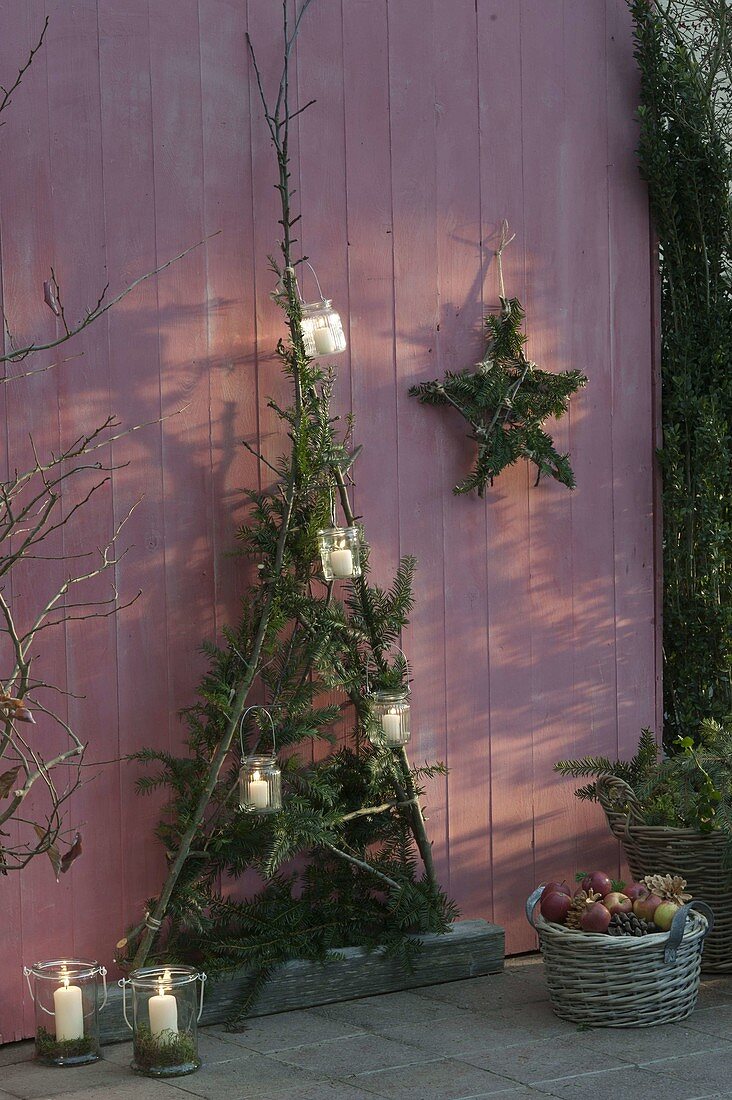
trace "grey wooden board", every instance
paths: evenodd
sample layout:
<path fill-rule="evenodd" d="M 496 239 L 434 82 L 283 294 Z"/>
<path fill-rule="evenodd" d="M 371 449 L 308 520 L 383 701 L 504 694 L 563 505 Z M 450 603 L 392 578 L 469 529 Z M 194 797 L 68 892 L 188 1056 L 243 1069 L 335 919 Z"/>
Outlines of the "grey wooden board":
<path fill-rule="evenodd" d="M 285 1011 L 495 973 L 503 970 L 504 950 L 504 929 L 483 920 L 454 921 L 450 934 L 442 935 L 432 934 L 421 937 L 423 946 L 416 958 L 412 970 L 407 970 L 395 960 L 387 957 L 378 949 L 370 952 L 362 948 L 346 948 L 341 953 L 342 957 L 324 965 L 302 960 L 292 960 L 284 964 L 265 986 L 249 1015 L 260 1016 Z M 246 986 L 247 974 L 243 973 L 229 978 L 207 983 L 201 1025 L 224 1023 L 232 1016 Z M 131 1037 L 122 1013 L 122 990 L 113 987 L 110 991 L 108 1003 L 100 1017 L 102 1043 L 126 1041 Z M 131 1019 L 130 993 L 128 989 L 128 1015 Z"/>

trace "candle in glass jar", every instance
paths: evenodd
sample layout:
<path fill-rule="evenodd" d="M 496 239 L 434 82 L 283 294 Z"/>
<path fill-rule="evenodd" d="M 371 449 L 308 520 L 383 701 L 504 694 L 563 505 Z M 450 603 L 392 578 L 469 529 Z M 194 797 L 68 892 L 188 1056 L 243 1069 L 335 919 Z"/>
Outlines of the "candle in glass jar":
<path fill-rule="evenodd" d="M 262 779 L 260 771 L 254 771 L 248 783 L 248 802 L 256 808 L 261 810 L 269 808 L 270 803 L 269 792 L 269 785 L 266 779 Z"/>
<path fill-rule="evenodd" d="M 84 1034 L 84 1020 L 83 1015 L 82 992 L 80 986 L 70 985 L 68 977 L 65 977 L 62 986 L 54 991 L 55 1030 L 57 1042 L 76 1040 L 83 1038 Z"/>
<path fill-rule="evenodd" d="M 170 982 L 171 978 L 170 971 L 166 970 L 162 979 L 158 984 L 158 994 L 151 997 L 148 1003 L 151 1035 L 155 1039 L 159 1039 L 167 1032 L 174 1034 L 178 1034 L 178 1021 L 177 1002 L 175 996 L 165 992 L 164 982 Z"/>
<path fill-rule="evenodd" d="M 347 549 L 335 549 L 330 552 L 330 564 L 334 577 L 339 578 L 347 578 L 353 575 L 353 556 L 351 550 Z"/>
<path fill-rule="evenodd" d="M 387 742 L 394 742 L 398 743 L 401 739 L 402 732 L 401 727 L 401 716 L 398 711 L 391 710 L 381 716 L 381 724 Z"/>
<path fill-rule="evenodd" d="M 313 337 L 317 355 L 323 355 L 332 354 L 335 350 L 335 341 L 329 327 L 326 326 L 322 327 L 315 327 L 313 331 Z"/>

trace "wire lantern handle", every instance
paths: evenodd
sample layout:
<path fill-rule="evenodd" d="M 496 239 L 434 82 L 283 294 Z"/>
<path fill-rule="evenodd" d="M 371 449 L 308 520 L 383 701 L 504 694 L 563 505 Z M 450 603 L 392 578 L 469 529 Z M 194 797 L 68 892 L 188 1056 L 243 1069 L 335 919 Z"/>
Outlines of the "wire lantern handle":
<path fill-rule="evenodd" d="M 248 714 L 253 711 L 260 710 L 264 712 L 269 719 L 272 728 L 273 748 L 273 755 L 276 754 L 276 734 L 275 725 L 270 711 L 264 705 L 252 705 L 245 709 L 240 718 L 239 723 L 239 735 L 241 755 L 243 759 L 245 754 L 243 740 L 243 727 L 244 721 Z"/>
<path fill-rule="evenodd" d="M 312 265 L 306 258 L 300 261 L 305 264 L 310 270 L 315 281 L 319 297 L 322 303 L 328 301 L 323 294 L 321 286 L 316 272 Z M 294 267 L 290 266 L 286 270 L 294 280 L 297 293 L 301 304 L 305 304 L 305 300 L 301 292 Z"/>
<path fill-rule="evenodd" d="M 366 692 L 370 693 L 369 671 L 372 665 L 376 670 L 376 663 L 373 659 L 373 650 L 371 650 L 367 658 L 365 670 L 365 680 Z M 401 647 L 393 645 L 389 648 L 401 654 L 404 660 L 406 673 L 407 685 L 408 686 L 411 674 L 409 662 L 405 652 Z"/>

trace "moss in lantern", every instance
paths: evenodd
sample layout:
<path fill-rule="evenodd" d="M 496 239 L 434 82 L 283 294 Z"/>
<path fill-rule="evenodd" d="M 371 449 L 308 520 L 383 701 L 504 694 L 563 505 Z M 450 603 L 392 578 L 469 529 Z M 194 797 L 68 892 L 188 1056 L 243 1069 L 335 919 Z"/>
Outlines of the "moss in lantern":
<path fill-rule="evenodd" d="M 90 1060 L 98 1055 L 98 1045 L 96 1039 L 90 1036 L 83 1036 L 77 1039 L 63 1040 L 57 1040 L 55 1036 L 42 1027 L 38 1027 L 36 1035 L 36 1055 L 41 1060 L 50 1062 L 69 1061 L 80 1059 Z"/>
<path fill-rule="evenodd" d="M 171 1076 L 193 1072 L 200 1067 L 195 1036 L 189 1031 L 174 1032 L 167 1029 L 154 1037 L 148 1025 L 138 1024 L 135 1030 L 134 1043 L 134 1069 L 141 1073 L 157 1076 Z"/>

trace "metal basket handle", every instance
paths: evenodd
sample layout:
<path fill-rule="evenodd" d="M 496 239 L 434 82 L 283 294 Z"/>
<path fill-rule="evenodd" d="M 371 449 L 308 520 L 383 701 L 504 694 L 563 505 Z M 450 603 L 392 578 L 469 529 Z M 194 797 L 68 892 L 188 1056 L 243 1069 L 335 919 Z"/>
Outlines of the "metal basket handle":
<path fill-rule="evenodd" d="M 534 916 L 536 908 L 545 887 L 543 883 L 535 889 L 526 901 L 525 906 L 526 917 L 531 926 L 536 930 L 536 925 Z"/>
<path fill-rule="evenodd" d="M 106 967 L 103 966 L 99 968 L 99 974 L 102 976 L 104 993 L 104 999 L 99 1009 L 100 1013 L 107 1005 L 108 999 L 107 970 Z"/>
<path fill-rule="evenodd" d="M 369 671 L 372 666 L 376 670 L 376 663 L 373 658 L 373 652 L 370 651 L 367 658 L 365 670 L 365 686 L 367 694 L 370 690 Z M 407 682 L 409 682 L 411 671 L 408 659 L 403 649 L 399 646 L 392 646 L 390 648 L 401 654 L 404 660 L 406 670 Z"/>
<path fill-rule="evenodd" d="M 687 916 L 691 910 L 700 912 L 707 919 L 707 926 L 702 935 L 703 940 L 714 928 L 714 917 L 711 908 L 702 901 L 692 901 L 680 907 L 674 916 L 664 952 L 664 961 L 670 964 L 676 961 L 678 948 L 684 935 Z"/>

